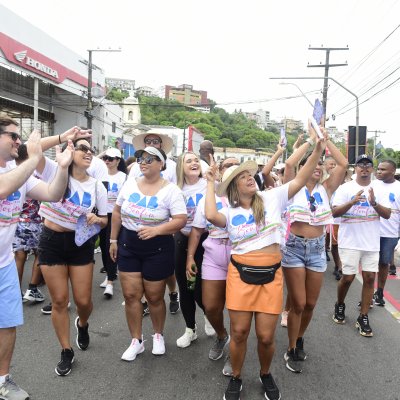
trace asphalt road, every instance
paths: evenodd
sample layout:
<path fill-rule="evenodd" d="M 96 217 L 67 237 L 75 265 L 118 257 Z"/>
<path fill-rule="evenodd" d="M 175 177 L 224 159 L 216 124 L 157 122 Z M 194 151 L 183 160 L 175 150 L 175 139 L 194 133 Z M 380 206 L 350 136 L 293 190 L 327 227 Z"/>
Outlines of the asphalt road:
<path fill-rule="evenodd" d="M 148 316 L 144 321 L 144 331 L 146 351 L 131 363 L 121 361 L 120 357 L 131 341 L 126 324 L 121 290 L 118 281 L 115 286 L 115 294 L 112 300 L 104 299 L 99 285 L 105 277 L 99 273 L 100 257 L 96 255 L 98 262 L 94 276 L 94 310 L 90 320 L 91 345 L 86 352 L 79 351 L 74 343 L 75 361 L 72 373 L 66 377 L 58 377 L 53 370 L 60 357 L 60 348 L 53 330 L 50 317 L 40 313 L 41 304 L 24 304 L 25 325 L 18 329 L 16 349 L 14 355 L 11 372 L 18 384 L 30 393 L 32 400 L 107 399 L 144 399 L 148 400 L 173 399 L 221 399 L 229 379 L 221 374 L 224 360 L 214 361 L 208 360 L 208 351 L 213 341 L 204 334 L 203 316 L 199 313 L 197 319 L 199 338 L 187 349 L 176 348 L 175 340 L 184 333 L 184 322 L 181 313 L 167 316 L 165 335 L 167 350 L 166 356 L 156 357 L 151 354 L 151 324 Z M 374 333 L 374 338 L 365 338 L 360 336 L 354 325 L 358 312 L 356 305 L 360 297 L 360 282 L 354 281 L 346 302 L 347 323 L 342 326 L 335 324 L 332 319 L 336 290 L 331 264 L 326 273 L 324 286 L 311 324 L 305 338 L 305 349 L 308 354 L 302 374 L 293 374 L 285 368 L 283 356 L 287 343 L 287 329 L 278 326 L 276 333 L 276 351 L 271 370 L 281 391 L 283 400 L 313 399 L 390 400 L 399 399 L 400 324 L 386 309 L 375 307 L 370 313 L 370 323 Z M 254 331 L 252 331 L 248 344 L 248 351 L 242 376 L 243 384 L 242 399 L 263 399 L 263 391 L 258 379 L 259 369 Z M 71 336 L 76 337 L 73 323 L 75 313 L 73 304 L 70 311 L 71 321 Z M 22 287 L 26 288 L 31 269 L 28 263 Z M 47 289 L 43 286 L 42 291 L 47 294 Z"/>

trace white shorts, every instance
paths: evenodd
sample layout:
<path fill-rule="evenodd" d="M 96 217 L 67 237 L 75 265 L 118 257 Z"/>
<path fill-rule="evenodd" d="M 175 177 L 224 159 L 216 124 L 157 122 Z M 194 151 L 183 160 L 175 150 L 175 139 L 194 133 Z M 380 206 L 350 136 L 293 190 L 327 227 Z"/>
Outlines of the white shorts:
<path fill-rule="evenodd" d="M 378 272 L 379 268 L 379 251 L 368 251 L 349 249 L 339 247 L 339 254 L 342 264 L 342 271 L 343 275 L 356 275 L 359 270 L 360 263 L 362 271 L 371 272 Z"/>

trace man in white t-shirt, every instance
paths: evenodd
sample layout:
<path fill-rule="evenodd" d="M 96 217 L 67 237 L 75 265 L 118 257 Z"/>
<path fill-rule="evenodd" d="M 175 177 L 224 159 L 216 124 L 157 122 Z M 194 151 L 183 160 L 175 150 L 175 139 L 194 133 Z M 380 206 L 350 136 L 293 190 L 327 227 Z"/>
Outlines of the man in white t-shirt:
<path fill-rule="evenodd" d="M 377 306 L 385 306 L 385 301 L 383 297 L 383 292 L 388 274 L 388 270 L 394 255 L 394 250 L 398 241 L 398 234 L 400 226 L 400 182 L 396 181 L 394 177 L 396 170 L 396 163 L 391 160 L 384 160 L 379 163 L 376 175 L 377 179 L 376 184 L 376 189 L 383 193 L 390 205 L 391 211 L 391 217 L 388 219 L 380 218 L 380 250 L 379 261 L 378 286 L 374 296 L 374 301 Z"/>
<path fill-rule="evenodd" d="M 58 201 L 62 196 L 66 188 L 68 177 L 68 168 L 73 158 L 73 147 L 71 142 L 65 152 L 57 154 L 58 168 L 54 180 L 49 184 L 44 183 L 32 176 L 42 156 L 40 133 L 35 130 L 30 136 L 26 144 L 29 159 L 17 166 L 13 160 L 18 157 L 18 150 L 21 140 L 18 130 L 18 122 L 1 113 L 0 118 L 0 234 L 1 238 L 0 245 L 0 378 L 0 394 L 9 400 L 21 400 L 29 398 L 29 394 L 15 384 L 9 374 L 9 370 L 16 339 L 16 327 L 23 324 L 22 299 L 17 270 L 12 249 L 12 244 L 18 220 L 26 195 L 33 199 L 41 201 Z"/>
<path fill-rule="evenodd" d="M 132 143 L 135 150 L 143 150 L 148 146 L 163 150 L 167 156 L 173 147 L 173 141 L 168 135 L 162 134 L 152 130 L 148 131 L 148 132 L 135 136 Z M 177 282 L 174 274 L 166 279 L 170 294 L 169 292 L 170 302 L 169 308 L 172 315 L 178 312 L 180 308 L 179 297 L 177 290 Z M 176 168 L 176 163 L 167 157 L 166 164 L 166 170 L 161 172 L 163 178 L 175 184 L 177 183 Z M 140 167 L 138 163 L 135 163 L 129 173 L 129 177 L 137 177 L 141 176 Z"/>
<path fill-rule="evenodd" d="M 332 204 L 334 217 L 341 217 L 340 227 L 338 235 L 339 256 L 342 262 L 342 279 L 338 282 L 337 298 L 333 320 L 339 324 L 345 323 L 345 305 L 344 300 L 361 264 L 363 281 L 360 315 L 357 320 L 356 325 L 361 336 L 372 337 L 373 333 L 369 324 L 368 311 L 373 297 L 375 274 L 378 270 L 380 239 L 379 233 L 380 225 L 379 217 L 388 219 L 392 211 L 386 205 L 384 197 L 371 183 L 371 175 L 373 171 L 373 162 L 370 156 L 364 154 L 357 157 L 355 165 L 356 179 L 342 185 L 337 189 Z"/>

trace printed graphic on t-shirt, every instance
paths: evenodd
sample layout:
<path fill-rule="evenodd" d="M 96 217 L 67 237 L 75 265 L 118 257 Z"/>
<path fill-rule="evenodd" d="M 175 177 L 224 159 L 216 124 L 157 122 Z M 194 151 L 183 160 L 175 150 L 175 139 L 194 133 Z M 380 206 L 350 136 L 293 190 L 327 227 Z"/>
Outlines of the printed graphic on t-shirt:
<path fill-rule="evenodd" d="M 157 196 L 146 196 L 140 193 L 134 192 L 129 197 L 127 200 L 128 204 L 124 208 L 123 212 L 125 217 L 127 217 L 133 221 L 131 222 L 141 225 L 154 225 L 164 221 L 165 217 L 157 218 L 155 212 L 159 206 Z"/>
<path fill-rule="evenodd" d="M 20 199 L 21 197 L 21 193 L 18 189 L 17 191 L 11 194 L 5 199 L 0 202 L 0 226 L 8 226 L 18 222 L 21 209 L 21 203 Z"/>

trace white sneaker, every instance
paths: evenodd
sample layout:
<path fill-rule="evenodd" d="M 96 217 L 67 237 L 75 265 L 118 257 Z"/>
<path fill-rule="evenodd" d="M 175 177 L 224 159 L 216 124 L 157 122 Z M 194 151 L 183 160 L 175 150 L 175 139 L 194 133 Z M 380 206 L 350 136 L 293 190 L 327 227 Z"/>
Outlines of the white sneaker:
<path fill-rule="evenodd" d="M 214 329 L 205 315 L 204 314 L 205 324 L 205 332 L 207 336 L 214 336 L 216 333 Z"/>
<path fill-rule="evenodd" d="M 281 323 L 280 323 L 282 327 L 287 327 L 288 321 L 288 311 L 283 311 L 281 315 Z"/>
<path fill-rule="evenodd" d="M 101 288 L 106 288 L 108 282 L 108 278 L 106 277 L 104 281 L 99 285 Z"/>
<path fill-rule="evenodd" d="M 156 334 L 152 335 L 153 339 L 153 345 L 152 354 L 157 355 L 162 355 L 166 353 L 164 337 L 159 333 L 154 333 Z"/>
<path fill-rule="evenodd" d="M 35 289 L 27 289 L 23 297 L 24 300 L 34 302 L 42 302 L 45 300 L 45 296 L 42 293 L 38 288 L 33 288 Z"/>
<path fill-rule="evenodd" d="M 177 339 L 176 343 L 178 347 L 183 348 L 189 347 L 193 341 L 197 339 L 197 336 L 196 331 L 190 328 L 186 328 L 185 331 L 184 335 Z"/>
<path fill-rule="evenodd" d="M 145 351 L 144 342 L 140 343 L 138 339 L 134 338 L 131 343 L 127 350 L 122 355 L 121 359 L 125 361 L 134 361 L 137 355 Z"/>
<path fill-rule="evenodd" d="M 107 284 L 103 294 L 104 294 L 105 297 L 109 299 L 112 298 L 113 294 L 113 285 L 111 284 Z"/>

